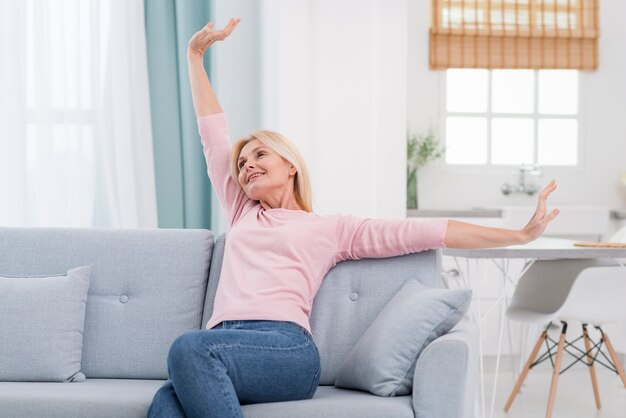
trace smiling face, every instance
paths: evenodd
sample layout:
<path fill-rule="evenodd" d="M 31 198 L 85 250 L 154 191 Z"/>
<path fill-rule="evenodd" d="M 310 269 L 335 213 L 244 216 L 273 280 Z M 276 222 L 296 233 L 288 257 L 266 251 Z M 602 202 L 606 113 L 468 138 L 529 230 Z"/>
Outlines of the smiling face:
<path fill-rule="evenodd" d="M 237 167 L 239 170 L 238 181 L 243 190 L 251 199 L 259 201 L 267 201 L 284 198 L 286 195 L 293 196 L 293 180 L 296 173 L 295 167 L 282 157 L 270 148 L 266 146 L 258 139 L 253 139 L 242 148 L 238 158 Z"/>

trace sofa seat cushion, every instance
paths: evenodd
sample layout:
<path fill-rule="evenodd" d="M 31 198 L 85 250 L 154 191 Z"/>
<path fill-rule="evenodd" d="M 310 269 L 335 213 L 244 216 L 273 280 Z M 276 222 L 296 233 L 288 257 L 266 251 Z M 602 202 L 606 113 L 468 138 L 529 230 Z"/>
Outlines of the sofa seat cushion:
<path fill-rule="evenodd" d="M 312 400 L 243 405 L 243 410 L 246 418 L 317 418 L 321 417 L 344 418 L 352 417 L 357 418 L 414 418 L 414 414 L 411 401 L 411 396 L 387 397 L 379 397 L 365 392 L 336 388 L 332 386 L 319 386 Z"/>
<path fill-rule="evenodd" d="M 155 393 L 165 382 L 161 380 L 100 379 L 88 379 L 84 382 L 71 384 L 61 383 L 48 383 L 0 382 L 0 417 L 5 418 L 37 417 L 42 418 L 67 418 L 88 416 L 92 418 L 123 418 L 138 417 L 145 418 Z M 319 386 L 312 400 L 243 405 L 245 418 L 317 418 L 322 417 L 345 418 L 349 417 L 370 418 L 414 418 L 410 396 L 390 397 L 378 397 L 365 392 L 337 388 L 330 386 Z"/>
<path fill-rule="evenodd" d="M 28 417 L 51 418 L 82 417 L 88 416 L 92 418 L 125 418 L 138 417 L 145 418 L 153 398 L 158 389 L 164 384 L 164 380 L 103 379 L 88 379 L 84 382 L 76 383 L 23 382 L 0 382 L 0 418 L 21 418 Z"/>

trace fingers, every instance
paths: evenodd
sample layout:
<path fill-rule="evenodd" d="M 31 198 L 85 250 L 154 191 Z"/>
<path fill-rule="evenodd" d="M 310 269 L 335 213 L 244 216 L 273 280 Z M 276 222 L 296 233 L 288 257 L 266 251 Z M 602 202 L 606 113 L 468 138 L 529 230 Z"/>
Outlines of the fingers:
<path fill-rule="evenodd" d="M 535 222 L 539 222 L 545 219 L 548 223 L 557 216 L 559 212 L 558 209 L 553 210 L 546 218 L 547 206 L 547 198 L 557 187 L 556 183 L 554 179 L 552 179 L 541 192 L 538 199 L 537 204 L 536 210 L 533 216 L 529 222 L 527 226 L 531 226 Z"/>
<path fill-rule="evenodd" d="M 233 18 L 231 19 L 230 19 L 224 30 L 226 32 L 226 36 L 230 35 L 232 32 L 236 27 L 240 21 L 242 19 L 238 18 Z"/>
<path fill-rule="evenodd" d="M 546 186 L 542 191 L 540 195 L 541 198 L 546 199 L 557 187 L 556 181 L 553 178 Z"/>
<path fill-rule="evenodd" d="M 191 38 L 196 40 L 205 42 L 210 36 L 212 30 L 213 22 L 209 22 L 199 31 Z"/>
<path fill-rule="evenodd" d="M 223 29 L 219 30 L 213 30 L 214 25 L 213 22 L 208 22 L 202 29 L 199 38 L 203 40 L 210 39 L 208 41 L 223 40 L 231 34 L 241 20 L 240 18 L 231 18 L 228 23 Z"/>
<path fill-rule="evenodd" d="M 550 223 L 552 221 L 559 215 L 560 211 L 558 208 L 552 210 L 549 214 L 541 219 L 539 219 L 535 222 L 530 222 L 524 229 L 528 231 L 531 241 L 537 238 L 542 235 L 544 231 Z"/>
<path fill-rule="evenodd" d="M 239 18 L 232 18 L 234 19 L 230 19 L 228 24 L 222 30 L 218 31 L 217 32 L 217 39 L 219 40 L 223 40 L 231 34 L 238 24 L 241 19 Z"/>
<path fill-rule="evenodd" d="M 560 213 L 559 209 L 553 209 L 547 216 L 540 220 L 535 224 L 526 226 L 525 229 L 529 230 L 531 234 L 533 240 L 537 238 L 542 235 L 545 230 L 552 220 L 553 221 Z"/>
<path fill-rule="evenodd" d="M 552 222 L 558 215 L 559 215 L 560 211 L 557 207 L 557 209 L 554 209 L 537 224 L 540 225 L 542 231 L 546 228 L 548 224 Z"/>
<path fill-rule="evenodd" d="M 559 215 L 560 211 L 558 208 L 554 208 L 548 215 L 547 218 L 548 222 L 552 221 L 554 219 Z"/>
<path fill-rule="evenodd" d="M 546 202 L 548 197 L 557 187 L 556 183 L 554 179 L 552 179 L 546 186 L 542 191 L 539 196 L 538 202 L 537 205 L 537 210 L 542 212 L 545 213 L 546 207 Z"/>
<path fill-rule="evenodd" d="M 201 37 L 204 38 L 206 38 L 212 31 L 213 26 L 213 22 L 208 22 L 201 30 L 200 32 L 202 33 Z"/>

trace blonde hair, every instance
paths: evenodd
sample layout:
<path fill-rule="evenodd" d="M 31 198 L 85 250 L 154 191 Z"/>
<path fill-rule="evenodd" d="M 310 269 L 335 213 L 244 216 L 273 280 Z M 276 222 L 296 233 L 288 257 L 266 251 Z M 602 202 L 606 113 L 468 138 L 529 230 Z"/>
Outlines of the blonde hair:
<path fill-rule="evenodd" d="M 276 132 L 265 130 L 258 130 L 239 140 L 234 144 L 231 155 L 230 164 L 230 174 L 236 184 L 239 184 L 238 178 L 239 174 L 238 160 L 242 149 L 247 143 L 255 139 L 259 141 L 286 160 L 295 167 L 296 171 L 294 179 L 294 192 L 296 201 L 301 208 L 307 212 L 312 212 L 312 194 L 309 173 L 304 160 L 300 153 L 292 142 L 282 135 Z"/>

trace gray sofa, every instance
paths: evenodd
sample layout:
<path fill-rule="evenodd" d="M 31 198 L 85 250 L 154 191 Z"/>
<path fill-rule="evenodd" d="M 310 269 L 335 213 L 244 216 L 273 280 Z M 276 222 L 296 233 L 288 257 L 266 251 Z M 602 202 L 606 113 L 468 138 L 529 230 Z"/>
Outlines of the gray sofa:
<path fill-rule="evenodd" d="M 55 418 L 60 417 L 145 417 L 153 396 L 167 377 L 166 360 L 169 347 L 176 337 L 188 331 L 202 328 L 212 312 L 213 298 L 218 283 L 225 237 L 216 239 L 209 230 L 122 230 L 55 228 L 0 228 L 0 274 L 23 275 L 62 273 L 75 266 L 92 265 L 92 275 L 87 302 L 83 342 L 82 369 L 87 377 L 87 381 L 70 383 L 0 382 L 0 418 L 21 417 Z M 321 381 L 313 400 L 245 405 L 244 412 L 248 418 L 311 417 L 394 417 L 460 418 L 473 416 L 474 392 L 477 370 L 477 330 L 464 320 L 450 332 L 431 343 L 421 354 L 415 367 L 413 395 L 394 397 L 380 397 L 364 392 L 335 388 L 333 384 L 340 364 L 380 310 L 407 279 L 416 278 L 430 287 L 439 286 L 441 255 L 439 251 L 428 251 L 400 257 L 341 262 L 328 273 L 315 300 L 311 321 L 313 334 L 321 355 L 322 369 Z"/>

